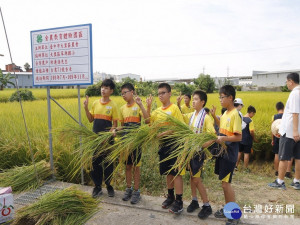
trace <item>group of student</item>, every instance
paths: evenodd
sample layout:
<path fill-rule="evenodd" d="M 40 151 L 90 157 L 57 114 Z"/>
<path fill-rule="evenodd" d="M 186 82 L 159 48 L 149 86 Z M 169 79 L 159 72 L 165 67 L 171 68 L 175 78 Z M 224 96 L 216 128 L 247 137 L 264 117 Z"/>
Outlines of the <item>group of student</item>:
<path fill-rule="evenodd" d="M 242 104 L 236 100 L 236 93 L 234 87 L 230 85 L 226 85 L 220 88 L 219 93 L 219 99 L 224 113 L 220 116 L 216 116 L 216 107 L 209 111 L 205 107 L 207 100 L 207 95 L 204 91 L 198 90 L 194 91 L 192 101 L 192 107 L 188 104 L 192 96 L 184 95 L 185 104 L 180 105 L 181 97 L 177 99 L 178 106 L 170 101 L 172 93 L 170 84 L 164 83 L 158 85 L 158 97 L 162 106 L 151 112 L 153 97 L 151 96 L 146 99 L 146 109 L 144 106 L 141 99 L 135 95 L 134 86 L 128 82 L 121 87 L 121 94 L 126 103 L 118 110 L 117 105 L 109 98 L 115 88 L 114 81 L 107 79 L 102 82 L 101 89 L 101 99 L 94 101 L 90 110 L 88 95 L 83 103 L 88 120 L 93 123 L 93 132 L 108 131 L 114 133 L 124 127 L 141 124 L 141 117 L 150 125 L 155 122 L 166 122 L 168 115 L 173 117 L 184 123 L 188 124 L 192 130 L 196 133 L 206 132 L 217 133 L 217 139 L 208 142 L 198 148 L 208 148 L 213 151 L 219 148 L 220 144 L 228 146 L 226 152 L 221 154 L 217 154 L 215 165 L 215 172 L 221 182 L 225 199 L 225 203 L 235 202 L 235 194 L 231 184 L 233 172 L 237 165 L 240 145 L 245 155 L 249 154 L 250 143 L 248 139 L 242 140 L 242 120 L 248 127 L 248 132 L 244 137 L 253 137 L 252 130 L 251 119 L 255 114 L 255 107 L 248 107 L 248 112 L 243 118 L 239 113 L 239 107 L 235 107 L 235 103 Z M 168 191 L 167 197 L 162 204 L 162 208 L 167 209 L 172 213 L 179 214 L 183 211 L 183 203 L 182 199 L 183 191 L 183 180 L 182 176 L 186 172 L 184 168 L 178 176 L 178 170 L 171 170 L 177 158 L 165 160 L 172 152 L 172 139 L 167 139 L 169 131 L 157 134 L 157 138 L 165 137 L 161 140 L 160 149 L 158 150 L 159 160 L 159 170 L 161 175 L 166 175 L 166 184 Z M 204 159 L 202 156 L 197 155 L 191 160 L 189 168 L 192 197 L 192 201 L 187 208 L 187 212 L 192 212 L 200 208 L 197 197 L 197 189 L 202 199 L 203 204 L 198 216 L 200 219 L 204 219 L 211 215 L 212 211 L 205 187 L 202 182 L 200 177 Z M 126 181 L 127 187 L 122 199 L 125 201 L 131 200 L 132 205 L 140 201 L 141 197 L 139 189 L 141 158 L 141 150 L 137 149 L 128 159 L 126 163 Z M 107 189 L 108 196 L 114 197 L 114 190 L 111 184 L 111 175 L 113 171 L 113 164 L 107 164 L 103 161 L 107 155 L 103 153 L 99 156 L 95 156 L 93 160 L 91 175 L 95 185 L 92 196 L 97 197 L 102 194 L 102 182 L 104 173 L 104 179 Z M 213 214 L 218 218 L 225 218 L 223 208 Z M 229 219 L 226 224 L 237 224 L 239 220 Z M 132 176 L 134 173 L 134 187 L 132 187 Z M 118 120 L 122 124 L 118 127 Z M 110 140 L 112 145 L 114 140 Z M 212 118 L 208 115 L 212 114 Z"/>

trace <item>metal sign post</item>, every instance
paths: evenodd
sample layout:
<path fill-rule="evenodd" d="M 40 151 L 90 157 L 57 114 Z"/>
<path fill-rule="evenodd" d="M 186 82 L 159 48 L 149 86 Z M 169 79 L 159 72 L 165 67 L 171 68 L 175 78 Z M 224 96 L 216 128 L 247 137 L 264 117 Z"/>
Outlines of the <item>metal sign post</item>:
<path fill-rule="evenodd" d="M 78 93 L 78 115 L 79 125 L 82 126 L 81 117 L 81 108 L 80 93 L 80 85 L 77 85 Z M 81 184 L 84 185 L 84 173 L 82 165 L 81 168 Z M 80 149 L 82 145 L 82 143 L 81 136 L 80 138 L 79 136 L 80 140 Z M 82 151 L 81 154 L 82 156 Z"/>
<path fill-rule="evenodd" d="M 50 93 L 50 86 L 47 86 L 47 101 L 48 117 L 48 126 L 49 142 L 50 159 L 50 166 L 52 173 L 52 178 L 55 179 L 54 170 L 53 153 L 52 136 L 52 127 L 51 114 L 51 110 Z"/>

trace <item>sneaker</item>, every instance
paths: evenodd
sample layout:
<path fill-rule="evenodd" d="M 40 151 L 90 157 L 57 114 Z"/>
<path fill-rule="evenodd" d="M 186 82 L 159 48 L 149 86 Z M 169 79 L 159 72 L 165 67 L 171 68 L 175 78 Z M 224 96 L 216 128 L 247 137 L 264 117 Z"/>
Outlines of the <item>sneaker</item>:
<path fill-rule="evenodd" d="M 187 208 L 187 212 L 190 213 L 194 212 L 195 210 L 199 208 L 199 204 L 198 201 L 194 200 L 192 200 L 192 202 L 190 204 Z"/>
<path fill-rule="evenodd" d="M 286 178 L 290 178 L 291 180 L 292 177 L 291 172 L 286 172 L 285 177 Z"/>
<path fill-rule="evenodd" d="M 297 190 L 300 190 L 300 183 L 298 182 L 294 182 L 294 180 L 291 184 L 292 187 Z"/>
<path fill-rule="evenodd" d="M 167 199 L 162 203 L 162 208 L 166 209 L 170 207 L 173 203 L 175 201 L 175 197 L 174 196 L 172 197 L 168 195 Z"/>
<path fill-rule="evenodd" d="M 169 212 L 176 214 L 180 214 L 183 210 L 183 202 L 181 201 L 175 200 L 174 204 L 172 206 L 169 210 Z"/>
<path fill-rule="evenodd" d="M 115 193 L 113 187 L 111 186 L 107 186 L 107 192 L 109 197 L 114 197 Z"/>
<path fill-rule="evenodd" d="M 278 176 L 278 171 L 275 171 L 275 176 Z"/>
<path fill-rule="evenodd" d="M 131 204 L 136 204 L 140 201 L 141 197 L 140 195 L 140 191 L 134 191 L 132 195 Z"/>
<path fill-rule="evenodd" d="M 204 219 L 208 218 L 208 216 L 212 214 L 212 209 L 210 205 L 208 206 L 203 205 L 201 210 L 198 215 L 198 216 L 200 219 Z"/>
<path fill-rule="evenodd" d="M 131 198 L 133 190 L 130 188 L 126 188 L 125 192 L 122 199 L 123 201 L 127 201 Z"/>
<path fill-rule="evenodd" d="M 223 213 L 223 208 L 219 210 L 214 213 L 214 216 L 217 218 L 225 218 L 224 211 Z"/>
<path fill-rule="evenodd" d="M 227 220 L 226 225 L 237 225 L 238 224 L 240 220 L 238 219 L 228 219 L 228 222 Z"/>
<path fill-rule="evenodd" d="M 95 186 L 92 193 L 92 197 L 95 198 L 96 198 L 102 195 L 103 194 L 102 189 L 100 186 L 96 186 L 96 188 Z"/>
<path fill-rule="evenodd" d="M 281 184 L 280 185 L 277 181 L 277 178 L 273 183 L 269 183 L 268 186 L 274 188 L 286 190 L 286 187 L 284 182 Z"/>

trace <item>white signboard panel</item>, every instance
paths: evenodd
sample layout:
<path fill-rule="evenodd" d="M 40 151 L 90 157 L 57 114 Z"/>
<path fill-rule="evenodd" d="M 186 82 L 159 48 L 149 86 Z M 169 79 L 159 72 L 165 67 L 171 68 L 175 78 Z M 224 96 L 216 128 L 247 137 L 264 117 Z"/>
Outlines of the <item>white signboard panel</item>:
<path fill-rule="evenodd" d="M 85 25 L 80 25 L 48 29 L 31 31 L 32 62 L 33 74 L 33 86 L 50 86 L 73 85 L 88 85 L 93 83 L 92 58 L 92 28 L 91 24 L 83 24 Z"/>

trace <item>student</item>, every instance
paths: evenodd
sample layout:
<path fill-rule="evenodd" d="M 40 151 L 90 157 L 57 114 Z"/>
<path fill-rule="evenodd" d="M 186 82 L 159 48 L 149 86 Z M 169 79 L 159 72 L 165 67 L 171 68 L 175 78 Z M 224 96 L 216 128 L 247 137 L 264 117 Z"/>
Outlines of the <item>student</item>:
<path fill-rule="evenodd" d="M 216 113 L 216 107 L 213 105 L 211 110 L 210 111 L 212 116 L 214 120 L 214 127 L 217 134 L 219 135 L 219 131 L 220 119 L 222 115 L 223 115 L 226 110 L 226 108 L 222 108 L 221 111 L 221 115 L 217 116 Z"/>
<path fill-rule="evenodd" d="M 268 184 L 269 187 L 280 189 L 286 189 L 284 181 L 284 177 L 286 173 L 288 162 L 293 156 L 295 160 L 295 177 L 291 185 L 295 190 L 300 190 L 300 127 L 300 96 L 299 73 L 291 73 L 287 75 L 287 79 L 286 83 L 288 88 L 291 92 L 286 103 L 286 106 L 282 117 L 282 121 L 279 130 L 280 137 L 279 146 L 279 151 L 278 155 L 279 157 L 278 178 L 272 183 Z"/>
<path fill-rule="evenodd" d="M 168 190 L 168 196 L 166 200 L 162 204 L 162 208 L 170 208 L 169 211 L 176 214 L 180 214 L 183 210 L 183 203 L 182 199 L 183 189 L 183 185 L 182 174 L 183 176 L 185 171 L 181 171 L 180 175 L 177 175 L 178 171 L 174 170 L 168 172 L 172 167 L 176 161 L 176 157 L 169 160 L 162 162 L 161 161 L 167 158 L 171 154 L 172 150 L 172 140 L 171 140 L 161 142 L 161 147 L 158 152 L 160 162 L 159 166 L 161 175 L 166 175 L 166 182 Z M 171 88 L 169 84 L 165 83 L 161 83 L 158 87 L 158 97 L 162 104 L 163 105 L 151 113 L 151 122 L 159 121 L 160 122 L 165 122 L 167 118 L 164 114 L 167 114 L 183 122 L 183 117 L 178 107 L 170 102 L 171 94 Z M 147 102 L 147 108 L 149 114 L 152 102 L 152 98 L 151 97 Z M 162 136 L 168 136 L 168 131 L 161 134 L 159 134 L 158 138 Z M 174 188 L 175 186 L 176 198 L 174 194 Z"/>
<path fill-rule="evenodd" d="M 279 137 L 272 135 L 272 141 L 271 143 L 273 147 L 272 148 L 273 153 L 275 154 L 274 158 L 274 162 L 275 176 L 278 176 L 278 169 L 279 161 L 278 157 L 279 145 Z M 277 115 L 276 113 L 273 117 L 272 115 L 272 122 L 273 122 L 278 119 L 282 119 L 282 117 L 284 110 L 284 104 L 281 102 L 277 102 L 276 105 Z"/>
<path fill-rule="evenodd" d="M 222 186 L 225 198 L 225 203 L 235 202 L 235 194 L 232 186 L 231 185 L 232 177 L 237 159 L 238 155 L 239 147 L 239 143 L 242 139 L 241 118 L 237 110 L 234 106 L 235 93 L 235 89 L 230 85 L 226 85 L 220 88 L 219 95 L 221 96 L 219 97 L 222 107 L 228 110 L 221 116 L 220 121 L 220 134 L 216 142 L 219 144 L 226 144 L 227 148 L 226 152 L 216 158 L 215 168 L 215 172 L 219 177 L 222 182 Z M 225 218 L 224 214 L 223 209 L 219 209 L 214 215 L 218 218 Z M 226 224 L 236 224 L 239 220 L 232 220 L 230 218 Z"/>
<path fill-rule="evenodd" d="M 139 126 L 141 122 L 141 118 L 142 114 L 145 119 L 149 117 L 139 97 L 137 97 L 135 103 L 134 96 L 134 86 L 130 83 L 126 83 L 121 86 L 121 94 L 123 98 L 127 103 L 120 108 L 120 121 L 122 127 Z M 141 148 L 133 152 L 128 158 L 126 162 L 126 181 L 127 187 L 125 191 L 124 195 L 122 199 L 123 201 L 127 201 L 131 199 L 131 204 L 137 204 L 141 198 L 139 189 L 140 177 L 141 155 Z M 132 187 L 132 181 L 133 171 L 134 169 L 134 191 Z"/>
<path fill-rule="evenodd" d="M 177 99 L 177 105 L 183 114 L 186 114 L 194 111 L 192 107 L 190 105 L 191 99 L 191 95 L 189 94 L 184 94 L 184 95 L 182 98 L 181 93 L 180 95 Z M 184 104 L 180 105 L 182 99 L 184 99 Z"/>
<path fill-rule="evenodd" d="M 202 199 L 203 203 L 202 209 L 198 214 L 199 219 L 205 219 L 212 214 L 212 209 L 209 202 L 205 187 L 202 182 L 200 177 L 201 175 L 201 171 L 205 158 L 201 155 L 197 155 L 191 160 L 190 165 L 190 180 L 192 196 L 192 201 L 187 208 L 187 212 L 191 213 L 200 207 L 198 202 L 196 189 L 198 190 Z M 215 131 L 212 120 L 209 116 L 207 112 L 206 108 L 202 108 L 206 105 L 207 99 L 207 94 L 200 90 L 196 90 L 193 94 L 193 99 L 192 103 L 195 111 L 191 113 L 183 114 L 185 122 L 191 127 L 195 133 L 199 133 L 206 132 L 215 133 Z M 207 143 L 202 147 L 204 148 L 210 146 L 214 141 Z"/>
<path fill-rule="evenodd" d="M 234 101 L 234 107 L 238 110 L 240 117 L 241 115 L 242 121 L 242 131 L 246 126 L 246 125 L 243 120 L 243 114 L 241 113 L 241 109 L 244 107 L 243 102 L 241 98 L 236 98 Z"/>
<path fill-rule="evenodd" d="M 274 158 L 274 162 L 275 176 L 278 176 L 278 170 L 279 160 L 278 156 L 279 146 L 279 137 L 272 135 L 272 141 L 271 143 L 273 147 L 272 150 L 275 155 Z M 282 117 L 284 110 L 284 104 L 281 102 L 277 102 L 276 105 L 277 115 L 276 113 L 273 117 L 272 115 L 272 122 L 273 122 L 278 119 L 282 119 Z M 293 157 L 288 163 L 287 171 L 285 175 L 286 178 L 292 178 L 291 172 L 293 161 Z"/>
<path fill-rule="evenodd" d="M 118 113 L 116 105 L 109 97 L 113 92 L 115 88 L 114 82 L 110 79 L 105 79 L 101 85 L 101 99 L 93 102 L 90 112 L 88 108 L 89 101 L 89 97 L 87 95 L 84 104 L 84 108 L 89 122 L 93 122 L 93 132 L 97 133 L 105 131 L 110 132 L 115 132 L 116 126 L 117 128 Z M 105 163 L 106 154 L 102 154 L 93 158 L 92 166 L 91 177 L 95 185 L 92 195 L 94 198 L 98 197 L 103 194 L 102 189 L 103 172 L 104 172 L 105 182 L 107 187 L 108 197 L 114 197 L 114 190 L 111 184 L 112 175 L 113 171 L 113 164 Z M 110 142 L 113 144 L 113 138 Z"/>
<path fill-rule="evenodd" d="M 244 167 L 246 172 L 250 172 L 250 170 L 248 167 L 249 160 L 252 147 L 253 141 L 257 142 L 257 141 L 254 134 L 254 125 L 252 119 L 255 115 L 256 113 L 256 109 L 252 106 L 250 105 L 247 110 L 247 114 L 243 117 L 243 120 L 246 125 L 246 126 L 242 131 L 242 141 L 240 142 L 240 146 L 238 156 L 238 160 L 236 164 L 236 166 L 237 168 L 242 155 L 243 152 L 244 154 Z"/>

